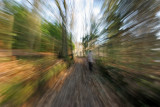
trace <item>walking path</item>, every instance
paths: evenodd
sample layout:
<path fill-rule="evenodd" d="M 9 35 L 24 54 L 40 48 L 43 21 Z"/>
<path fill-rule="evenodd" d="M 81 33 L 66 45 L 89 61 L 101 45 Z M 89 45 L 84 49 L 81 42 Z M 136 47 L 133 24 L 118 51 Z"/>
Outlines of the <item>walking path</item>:
<path fill-rule="evenodd" d="M 54 84 L 53 84 L 52 88 L 48 90 L 36 105 L 38 107 L 119 107 L 123 106 L 121 102 L 116 95 L 111 91 L 114 91 L 110 89 L 109 86 L 107 88 L 107 82 L 99 75 L 95 69 L 93 70 L 95 71 L 91 72 L 88 70 L 88 66 L 85 59 L 83 58 L 78 58 L 75 60 L 75 64 L 66 71 L 65 71 L 59 80 Z"/>

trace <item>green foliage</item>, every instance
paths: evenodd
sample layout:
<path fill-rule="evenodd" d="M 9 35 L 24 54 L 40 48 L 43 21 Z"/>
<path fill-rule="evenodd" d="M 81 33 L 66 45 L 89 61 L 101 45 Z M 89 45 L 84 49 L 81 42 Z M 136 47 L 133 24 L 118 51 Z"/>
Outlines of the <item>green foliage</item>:
<path fill-rule="evenodd" d="M 74 51 L 75 48 L 75 45 L 72 41 L 72 45 Z"/>
<path fill-rule="evenodd" d="M 63 49 L 63 50 L 67 51 L 67 56 L 68 54 L 68 50 L 70 53 L 70 49 L 72 51 L 74 48 L 75 47 L 72 41 L 70 41 L 69 34 L 68 36 L 67 31 L 65 27 L 63 26 L 58 22 L 53 23 L 46 21 L 48 20 L 42 19 L 35 11 L 33 7 L 32 11 L 21 4 L 16 3 L 18 2 L 7 0 L 3 0 L 5 11 L 8 15 L 9 14 L 13 15 L 14 19 L 13 24 L 13 33 L 8 33 L 6 34 L 13 35 L 14 35 L 13 40 L 9 40 L 13 42 L 11 47 L 13 48 L 11 49 L 27 49 L 35 51 L 48 52 L 53 52 L 56 54 L 62 54 L 62 47 Z M 64 42 L 64 38 L 66 43 L 67 46 L 65 46 Z M 71 48 L 66 48 L 68 47 L 73 47 Z"/>
<path fill-rule="evenodd" d="M 93 49 L 95 54 L 94 54 L 98 60 L 99 66 L 100 64 L 102 74 L 111 82 L 111 85 L 115 87 L 115 91 L 123 97 L 126 101 L 131 103 L 135 106 L 159 106 L 158 99 L 160 99 L 158 93 L 160 92 L 160 88 L 157 84 L 159 80 L 157 73 L 159 70 L 159 63 L 156 63 L 156 61 L 159 51 L 152 51 L 159 48 L 155 46 L 159 41 L 156 36 L 159 29 L 154 29 L 156 31 L 152 31 L 154 27 L 158 25 L 159 20 L 155 17 L 157 9 L 159 9 L 159 7 L 156 0 L 149 1 L 145 1 L 141 0 L 137 1 L 121 0 L 123 1 L 115 0 L 104 0 L 106 1 L 103 6 L 108 8 L 103 8 L 104 10 L 102 21 L 102 25 L 105 26 L 102 31 L 100 36 L 105 40 L 100 45 Z M 101 42 L 100 40 L 96 42 Z"/>
<path fill-rule="evenodd" d="M 14 38 L 14 42 L 12 47 L 14 48 L 12 49 L 27 49 L 31 48 L 29 46 L 29 42 L 31 41 L 27 40 L 29 35 L 30 35 L 29 33 L 29 29 L 25 26 L 29 26 L 28 21 L 28 16 L 31 15 L 25 8 L 21 7 L 20 7 L 16 9 L 18 10 L 17 11 L 14 16 L 14 22 L 13 31 L 17 34 Z M 24 42 L 19 42 L 22 41 Z"/>
<path fill-rule="evenodd" d="M 53 24 L 46 21 L 44 21 L 41 26 L 42 35 L 41 40 L 41 44 L 40 51 L 47 52 L 54 52 L 58 54 L 58 53 L 60 50 L 61 42 L 61 38 L 62 40 L 61 35 L 62 31 L 61 30 L 61 26 L 57 23 Z"/>

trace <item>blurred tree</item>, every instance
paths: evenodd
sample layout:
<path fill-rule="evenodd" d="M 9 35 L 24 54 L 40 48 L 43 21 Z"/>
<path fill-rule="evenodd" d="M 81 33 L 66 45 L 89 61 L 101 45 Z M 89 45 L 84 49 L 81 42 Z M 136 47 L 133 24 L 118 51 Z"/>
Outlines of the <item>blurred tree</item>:
<path fill-rule="evenodd" d="M 32 12 L 30 16 L 28 16 L 29 21 L 28 22 L 30 27 L 29 31 L 30 33 L 29 37 L 30 35 L 29 39 L 30 43 L 30 48 L 36 50 L 38 50 L 40 46 L 41 30 L 40 32 L 41 21 L 40 17 L 38 13 L 39 10 L 40 12 L 40 6 L 39 8 L 40 3 L 40 0 L 34 0 L 32 7 L 33 5 L 32 10 Z"/>
<path fill-rule="evenodd" d="M 55 24 L 50 23 L 46 21 L 45 20 L 42 24 L 41 29 L 41 31 L 43 35 L 40 37 L 42 38 L 41 41 L 41 46 L 40 51 L 49 52 L 53 52 L 57 54 L 59 54 L 59 53 L 61 50 L 61 41 L 60 43 L 61 39 L 62 29 L 61 25 L 56 22 Z"/>
<path fill-rule="evenodd" d="M 58 0 L 54 0 L 56 1 L 56 4 L 59 10 L 61 18 L 62 18 L 62 43 L 61 54 L 60 52 L 61 57 L 65 57 L 64 58 L 68 56 L 68 45 L 67 41 L 68 43 L 67 36 L 67 17 L 66 19 L 67 15 L 67 7 L 66 0 L 63 0 L 63 3 L 62 3 L 65 10 L 63 13 L 62 8 L 60 5 L 59 1 Z"/>
<path fill-rule="evenodd" d="M 41 22 L 38 15 L 35 10 L 36 8 L 37 10 L 38 1 L 34 1 L 34 3 L 33 7 L 32 12 L 30 12 L 23 6 L 13 1 L 12 2 L 7 0 L 5 2 L 4 0 L 5 8 L 5 9 L 8 14 L 12 14 L 14 15 L 14 19 L 13 30 L 16 35 L 14 38 L 13 48 L 16 49 L 25 49 L 38 50 L 38 48 L 40 44 L 40 33 L 41 35 L 40 28 L 40 24 Z"/>

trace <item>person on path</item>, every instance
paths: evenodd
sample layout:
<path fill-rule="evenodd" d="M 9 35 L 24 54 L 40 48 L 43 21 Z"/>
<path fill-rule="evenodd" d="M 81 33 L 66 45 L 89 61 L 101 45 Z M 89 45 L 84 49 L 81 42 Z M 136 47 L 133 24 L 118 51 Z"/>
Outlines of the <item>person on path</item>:
<path fill-rule="evenodd" d="M 93 59 L 93 55 L 91 50 L 90 50 L 87 56 L 87 60 L 89 65 L 89 70 L 92 71 L 93 69 L 93 61 L 94 63 Z"/>

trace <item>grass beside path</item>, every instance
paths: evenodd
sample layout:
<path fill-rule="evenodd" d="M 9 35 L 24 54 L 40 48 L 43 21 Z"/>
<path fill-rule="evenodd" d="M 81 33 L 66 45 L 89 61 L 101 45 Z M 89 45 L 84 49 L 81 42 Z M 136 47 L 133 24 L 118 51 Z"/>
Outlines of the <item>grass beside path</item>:
<path fill-rule="evenodd" d="M 67 68 L 67 63 L 61 60 L 56 59 L 52 57 L 43 57 L 45 58 L 34 59 L 36 60 L 28 59 L 23 59 L 16 60 L 12 65 L 12 62 L 9 62 L 0 68 L 2 72 L 1 71 L 0 80 L 0 106 L 18 107 L 22 105 L 25 102 L 32 96 L 34 95 L 34 93 L 38 91 L 43 89 L 43 87 L 47 81 L 54 76 L 58 75 L 60 72 Z M 10 67 L 13 66 L 12 68 Z"/>

